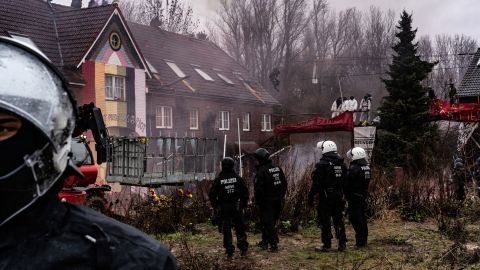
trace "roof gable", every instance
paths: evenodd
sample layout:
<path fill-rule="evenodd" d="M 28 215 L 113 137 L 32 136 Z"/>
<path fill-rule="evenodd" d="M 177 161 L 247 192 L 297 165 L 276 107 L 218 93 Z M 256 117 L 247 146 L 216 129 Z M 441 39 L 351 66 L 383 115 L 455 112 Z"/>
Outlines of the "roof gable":
<path fill-rule="evenodd" d="M 479 63 L 480 57 L 480 49 L 478 49 L 471 61 L 467 70 L 462 80 L 459 88 L 457 91 L 457 97 L 465 97 L 480 96 L 480 67 Z"/>
<path fill-rule="evenodd" d="M 59 38 L 64 58 L 64 64 L 68 66 L 75 66 L 78 68 L 80 63 L 95 41 L 108 21 L 113 15 L 116 8 L 114 5 L 107 5 L 92 8 L 74 9 L 70 9 L 65 11 L 61 11 L 57 13 L 58 21 L 57 23 L 58 27 Z"/>
<path fill-rule="evenodd" d="M 210 97 L 233 99 L 243 102 L 248 102 L 272 104 L 279 104 L 274 98 L 254 80 L 247 70 L 213 43 L 161 30 L 157 28 L 129 22 L 129 26 L 136 40 L 139 44 L 146 59 L 157 71 L 162 81 L 156 80 L 148 80 L 149 91 L 170 91 L 169 87 L 174 88 L 177 93 L 200 95 Z M 170 61 L 175 63 L 182 72 L 176 72 L 166 63 Z M 179 77 L 182 73 L 189 77 L 183 80 Z M 243 80 L 239 79 L 234 73 L 241 73 Z M 233 83 L 223 80 L 222 76 L 227 78 Z M 200 73 L 195 69 L 201 69 Z"/>

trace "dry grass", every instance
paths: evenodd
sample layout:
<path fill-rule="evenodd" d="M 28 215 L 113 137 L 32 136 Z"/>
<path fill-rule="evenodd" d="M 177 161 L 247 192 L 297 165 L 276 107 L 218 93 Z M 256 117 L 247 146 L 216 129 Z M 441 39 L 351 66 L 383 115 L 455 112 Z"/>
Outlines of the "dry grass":
<path fill-rule="evenodd" d="M 335 251 L 324 253 L 319 253 L 314 251 L 315 246 L 320 246 L 320 233 L 317 227 L 307 227 L 295 233 L 282 234 L 280 238 L 280 251 L 276 253 L 270 253 L 251 245 L 249 257 L 241 258 L 237 253 L 232 260 L 226 260 L 222 246 L 222 237 L 213 226 L 205 224 L 198 225 L 199 233 L 194 235 L 189 233 L 181 234 L 164 235 L 161 239 L 169 244 L 183 269 L 248 269 L 277 270 L 286 269 L 290 270 L 299 269 L 480 269 L 480 264 L 475 259 L 478 254 L 478 250 L 467 251 L 467 245 L 455 247 L 455 243 L 438 230 L 435 220 L 429 218 L 425 223 L 405 222 L 400 219 L 398 211 L 391 211 L 386 215 L 392 218 L 381 220 L 372 220 L 369 224 L 370 234 L 368 247 L 364 249 L 358 249 L 353 246 L 354 242 L 349 240 L 347 250 L 341 254 Z M 468 230 L 470 235 L 467 241 L 470 249 L 480 230 L 478 226 L 470 226 Z M 248 233 L 248 241 L 253 245 L 259 240 L 260 234 Z M 349 239 L 355 239 L 351 226 L 347 225 L 347 235 Z"/>

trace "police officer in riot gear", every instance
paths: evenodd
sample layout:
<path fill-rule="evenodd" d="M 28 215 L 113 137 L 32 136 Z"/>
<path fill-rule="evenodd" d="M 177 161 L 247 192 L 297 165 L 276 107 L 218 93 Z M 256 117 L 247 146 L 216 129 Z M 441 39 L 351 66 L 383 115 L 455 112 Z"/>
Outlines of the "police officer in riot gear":
<path fill-rule="evenodd" d="M 282 203 L 287 191 L 287 182 L 283 171 L 280 167 L 273 164 L 268 151 L 262 147 L 256 150 L 254 155 L 258 162 L 256 170 L 254 186 L 255 194 L 255 201 L 259 209 L 262 235 L 262 239 L 257 245 L 266 250 L 270 244 L 270 250 L 274 252 L 278 250 L 278 238 L 277 225 L 282 208 Z"/>
<path fill-rule="evenodd" d="M 64 179 L 79 169 L 70 161 L 71 136 L 75 126 L 76 114 L 75 103 L 62 76 L 42 53 L 24 44 L 8 38 L 0 37 L 0 154 L 0 251 L 0 269 L 117 269 L 121 268 L 150 269 L 177 269 L 174 257 L 161 244 L 134 228 L 123 224 L 85 207 L 61 202 L 57 196 L 62 187 Z"/>
<path fill-rule="evenodd" d="M 227 157 L 221 161 L 222 170 L 214 181 L 213 185 L 209 193 L 209 198 L 213 208 L 218 210 L 221 220 L 223 236 L 223 242 L 226 253 L 230 259 L 233 255 L 235 248 L 232 243 L 232 224 L 235 228 L 237 240 L 237 246 L 241 252 L 241 256 L 245 256 L 247 253 L 248 245 L 246 231 L 246 227 L 243 218 L 243 211 L 247 206 L 249 195 L 248 189 L 244 181 L 234 170 L 234 159 Z"/>
<path fill-rule="evenodd" d="M 351 159 L 350 167 L 347 172 L 347 176 L 344 191 L 348 204 L 348 211 L 349 219 L 355 231 L 356 247 L 363 247 L 367 245 L 368 232 L 368 228 L 366 214 L 368 195 L 368 188 L 371 177 L 371 171 L 368 163 L 366 159 L 366 153 L 364 149 L 359 147 L 355 147 L 347 152 L 347 157 Z"/>
<path fill-rule="evenodd" d="M 452 175 L 452 179 L 455 191 L 455 196 L 456 200 L 460 201 L 464 201 L 466 193 L 465 191 L 465 187 L 467 182 L 467 173 L 464 167 L 463 160 L 459 158 L 457 158 L 454 163 L 454 166 Z"/>
<path fill-rule="evenodd" d="M 317 144 L 322 154 L 320 161 L 316 165 L 314 172 L 312 174 L 312 185 L 308 195 L 308 203 L 311 208 L 314 204 L 314 198 L 318 193 L 319 201 L 317 209 L 318 217 L 318 221 L 321 228 L 321 235 L 323 246 L 320 251 L 328 251 L 331 247 L 331 239 L 333 238 L 331 230 L 331 221 L 332 219 L 338 241 L 338 250 L 343 251 L 346 247 L 346 237 L 343 216 L 343 212 L 345 205 L 343 197 L 343 186 L 346 173 L 346 167 L 342 158 L 338 155 L 336 144 L 332 141 L 322 141 Z"/>

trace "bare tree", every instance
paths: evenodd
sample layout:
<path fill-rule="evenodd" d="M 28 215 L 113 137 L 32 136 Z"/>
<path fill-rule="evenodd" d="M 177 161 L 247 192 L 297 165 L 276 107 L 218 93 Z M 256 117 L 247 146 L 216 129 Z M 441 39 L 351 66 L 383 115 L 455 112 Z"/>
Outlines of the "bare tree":
<path fill-rule="evenodd" d="M 217 44 L 243 65 L 267 88 L 272 89 L 272 84 L 269 77 L 273 70 L 280 71 L 280 93 L 273 92 L 289 111 L 316 112 L 325 112 L 329 106 L 340 94 L 340 87 L 344 96 L 351 95 L 361 98 L 366 92 L 374 95 L 373 106 L 378 105 L 385 92 L 381 79 L 387 77 L 386 70 L 391 61 L 392 48 L 395 37 L 396 14 L 391 10 L 383 11 L 373 6 L 365 13 L 353 8 L 337 11 L 330 9 L 327 0 L 247 0 L 241 1 L 221 0 L 221 8 L 218 12 L 218 19 L 210 34 L 218 34 Z M 463 54 L 473 52 L 477 45 L 476 41 L 464 35 L 449 36 L 420 37 L 418 49 L 424 60 L 440 62 L 425 83 L 444 96 L 449 87 L 450 79 L 457 85 L 465 70 L 472 56 Z M 299 103 L 305 106 L 298 108 Z"/>
<path fill-rule="evenodd" d="M 127 20 L 143 24 L 156 26 L 168 31 L 185 34 L 192 34 L 197 30 L 199 22 L 194 17 L 192 8 L 189 5 L 185 4 L 178 0 L 122 0 L 118 2 L 123 14 Z"/>

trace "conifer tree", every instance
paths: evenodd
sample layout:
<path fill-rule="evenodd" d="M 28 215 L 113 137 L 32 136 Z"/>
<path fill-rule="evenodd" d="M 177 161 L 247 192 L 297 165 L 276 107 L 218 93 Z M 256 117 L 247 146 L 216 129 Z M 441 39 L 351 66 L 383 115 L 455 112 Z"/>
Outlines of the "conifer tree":
<path fill-rule="evenodd" d="M 379 133 L 379 140 L 375 152 L 375 162 L 379 165 L 386 167 L 402 166 L 411 172 L 417 172 L 428 164 L 428 158 L 431 156 L 437 134 L 436 126 L 430 122 L 430 100 L 428 96 L 428 87 L 423 86 L 422 82 L 432 70 L 435 64 L 421 60 L 417 52 L 418 45 L 415 40 L 417 30 L 412 30 L 412 17 L 404 10 L 397 26 L 398 31 L 396 35 L 397 41 L 393 48 L 394 52 L 392 62 L 387 73 L 389 78 L 383 80 L 389 95 L 384 98 L 379 114 L 381 120 L 380 127 L 383 131 Z"/>

